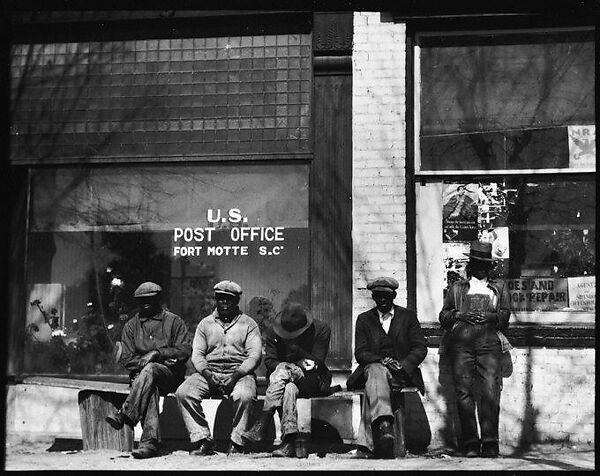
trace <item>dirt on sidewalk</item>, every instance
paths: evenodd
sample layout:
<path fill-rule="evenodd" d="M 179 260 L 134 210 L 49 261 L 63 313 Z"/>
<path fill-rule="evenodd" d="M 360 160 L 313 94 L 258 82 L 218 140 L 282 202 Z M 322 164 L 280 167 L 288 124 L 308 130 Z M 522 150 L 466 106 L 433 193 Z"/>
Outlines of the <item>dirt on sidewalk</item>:
<path fill-rule="evenodd" d="M 528 470 L 555 470 L 578 471 L 595 469 L 595 448 L 589 445 L 582 446 L 563 444 L 535 445 L 525 451 L 505 446 L 501 447 L 501 457 L 495 459 L 477 458 L 465 458 L 440 449 L 429 449 L 426 453 L 417 455 L 409 453 L 406 458 L 395 460 L 359 460 L 350 458 L 353 452 L 329 453 L 322 457 L 312 452 L 307 459 L 285 458 L 274 458 L 267 452 L 231 456 L 221 453 L 206 457 L 190 456 L 186 450 L 163 448 L 159 457 L 142 460 L 132 459 L 131 454 L 112 450 L 81 451 L 80 440 L 62 441 L 56 440 L 49 442 L 30 442 L 8 443 L 6 447 L 5 469 L 10 470 L 194 470 L 254 470 L 259 471 L 280 470 L 350 470 L 354 471 L 375 470 L 485 470 L 519 471 Z"/>

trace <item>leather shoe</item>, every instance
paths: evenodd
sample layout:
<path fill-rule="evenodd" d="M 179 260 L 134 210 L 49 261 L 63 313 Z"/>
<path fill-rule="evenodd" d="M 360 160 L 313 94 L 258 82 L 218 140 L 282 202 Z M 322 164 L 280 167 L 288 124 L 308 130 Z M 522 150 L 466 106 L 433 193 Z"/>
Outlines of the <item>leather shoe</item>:
<path fill-rule="evenodd" d="M 228 455 L 244 454 L 244 446 L 236 444 L 235 442 L 231 441 L 227 452 Z"/>
<path fill-rule="evenodd" d="M 123 428 L 124 424 L 132 425 L 127 417 L 123 414 L 121 410 L 113 411 L 113 412 L 105 418 L 105 421 L 109 423 L 115 430 L 119 430 Z"/>
<path fill-rule="evenodd" d="M 351 454 L 349 458 L 356 459 L 372 459 L 374 458 L 374 454 L 367 450 L 357 449 L 356 452 Z"/>
<path fill-rule="evenodd" d="M 493 442 L 484 442 L 486 443 L 482 443 L 481 453 L 481 457 L 488 458 L 497 458 L 499 455 L 499 448 L 497 443 Z"/>
<path fill-rule="evenodd" d="M 284 443 L 271 453 L 273 457 L 296 457 L 296 451 L 294 441 L 287 441 Z"/>
<path fill-rule="evenodd" d="M 394 436 L 392 425 L 388 420 L 383 420 L 378 426 L 378 432 L 379 434 L 376 443 L 376 454 L 384 458 L 393 458 L 393 454 Z"/>
<path fill-rule="evenodd" d="M 194 447 L 190 450 L 189 454 L 196 456 L 202 456 L 211 455 L 215 453 L 214 449 L 215 447 L 215 441 L 211 438 L 206 438 L 201 440 L 194 444 Z"/>
<path fill-rule="evenodd" d="M 143 446 L 135 450 L 132 451 L 132 456 L 137 459 L 143 459 L 150 458 L 158 456 L 158 450 L 154 448 L 146 446 Z"/>
<path fill-rule="evenodd" d="M 479 457 L 480 455 L 480 449 L 479 444 L 476 443 L 466 444 L 464 452 L 464 456 L 468 458 Z"/>

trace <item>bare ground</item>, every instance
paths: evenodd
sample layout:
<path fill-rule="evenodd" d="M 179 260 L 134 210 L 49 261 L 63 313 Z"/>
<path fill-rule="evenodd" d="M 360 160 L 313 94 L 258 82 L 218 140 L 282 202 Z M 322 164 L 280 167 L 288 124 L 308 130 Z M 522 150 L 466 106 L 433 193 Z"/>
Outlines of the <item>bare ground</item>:
<path fill-rule="evenodd" d="M 562 444 L 534 445 L 525 452 L 505 446 L 501 448 L 502 457 L 496 459 L 466 458 L 450 454 L 442 449 L 429 449 L 425 454 L 417 455 L 409 453 L 406 458 L 397 460 L 359 460 L 350 458 L 350 452 L 330 453 L 322 458 L 311 452 L 308 459 L 274 458 L 267 452 L 231 456 L 221 453 L 206 457 L 190 456 L 186 450 L 163 448 L 159 457 L 145 460 L 133 459 L 130 454 L 112 450 L 83 451 L 78 449 L 77 439 L 67 443 L 57 440 L 48 442 L 28 442 L 8 443 L 6 447 L 5 470 L 167 470 L 172 471 L 195 470 L 244 470 L 248 471 L 291 470 L 301 471 L 312 470 L 349 470 L 353 471 L 376 470 L 478 470 L 512 471 L 533 470 L 558 470 L 575 471 L 595 469 L 595 453 L 593 445 L 577 446 Z"/>

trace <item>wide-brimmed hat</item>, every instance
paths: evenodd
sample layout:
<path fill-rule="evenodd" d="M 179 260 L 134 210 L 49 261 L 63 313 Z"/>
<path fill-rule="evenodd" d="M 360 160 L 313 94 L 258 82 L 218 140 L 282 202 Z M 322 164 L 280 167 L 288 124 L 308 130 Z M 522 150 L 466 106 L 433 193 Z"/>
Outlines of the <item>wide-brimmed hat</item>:
<path fill-rule="evenodd" d="M 276 316 L 273 325 L 274 332 L 280 337 L 284 339 L 295 339 L 308 329 L 309 326 L 314 322 L 311 314 L 302 304 L 296 303 L 287 303 Z"/>
<path fill-rule="evenodd" d="M 497 260 L 492 257 L 492 244 L 484 241 L 476 240 L 470 243 L 470 253 L 463 253 L 464 255 L 477 260 L 489 262 L 493 262 Z"/>
<path fill-rule="evenodd" d="M 138 286 L 134 293 L 134 298 L 152 297 L 158 295 L 162 290 L 161 286 L 155 283 L 151 282 L 144 282 Z"/>

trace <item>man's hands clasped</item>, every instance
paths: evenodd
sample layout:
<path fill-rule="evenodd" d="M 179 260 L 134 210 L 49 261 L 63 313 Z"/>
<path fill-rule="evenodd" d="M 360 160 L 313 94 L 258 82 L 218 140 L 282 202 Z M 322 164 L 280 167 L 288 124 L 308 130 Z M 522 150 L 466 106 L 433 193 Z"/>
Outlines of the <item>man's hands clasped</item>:
<path fill-rule="evenodd" d="M 455 312 L 455 319 L 474 325 L 479 324 L 493 323 L 497 322 L 497 313 L 493 311 L 472 311 L 464 312 L 459 311 Z"/>
<path fill-rule="evenodd" d="M 140 370 L 144 368 L 148 363 L 158 361 L 159 355 L 160 357 L 160 352 L 157 350 L 153 350 L 148 352 L 141 357 L 139 361 L 139 368 Z"/>
<path fill-rule="evenodd" d="M 385 366 L 391 371 L 395 372 L 399 372 L 403 370 L 403 368 L 399 362 L 399 361 L 391 357 L 384 357 L 381 362 Z"/>
<path fill-rule="evenodd" d="M 229 374 L 218 374 L 208 369 L 206 369 L 201 373 L 207 381 L 209 385 L 212 389 L 218 393 L 223 395 L 230 394 L 238 380 L 243 376 L 240 372 L 236 371 Z"/>

